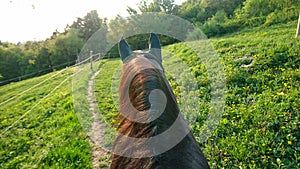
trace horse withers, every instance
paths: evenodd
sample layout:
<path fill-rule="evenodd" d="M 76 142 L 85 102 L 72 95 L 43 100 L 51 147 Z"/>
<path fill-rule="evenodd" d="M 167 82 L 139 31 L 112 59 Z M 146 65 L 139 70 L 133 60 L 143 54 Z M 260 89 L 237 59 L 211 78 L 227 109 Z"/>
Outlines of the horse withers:
<path fill-rule="evenodd" d="M 120 82 L 119 93 L 120 98 L 119 103 L 120 120 L 119 133 L 114 143 L 114 153 L 110 167 L 112 169 L 192 169 L 207 169 L 209 166 L 198 144 L 183 118 L 181 114 L 174 94 L 164 74 L 164 70 L 162 66 L 162 59 L 160 43 L 157 35 L 151 33 L 149 43 L 149 51 L 132 51 L 126 41 L 122 38 L 119 44 L 119 51 L 123 64 L 122 73 Z"/>

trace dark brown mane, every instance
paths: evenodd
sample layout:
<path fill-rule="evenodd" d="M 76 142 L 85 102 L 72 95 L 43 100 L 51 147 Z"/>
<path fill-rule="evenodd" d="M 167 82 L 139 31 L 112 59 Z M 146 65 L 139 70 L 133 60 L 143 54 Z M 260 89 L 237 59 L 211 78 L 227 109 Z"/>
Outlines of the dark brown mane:
<path fill-rule="evenodd" d="M 119 109 L 120 113 L 129 114 L 126 118 L 124 115 L 120 114 L 120 120 L 119 133 L 130 137 L 139 138 L 150 138 L 166 131 L 174 122 L 180 113 L 175 97 L 169 84 L 166 78 L 160 61 L 155 58 L 152 54 L 146 53 L 135 53 L 133 57 L 129 58 L 123 65 L 123 69 L 121 77 L 119 92 L 120 98 L 120 105 Z M 190 131 L 176 146 L 161 154 L 152 157 L 136 158 L 125 157 L 114 154 L 110 168 L 130 169 L 141 168 L 168 168 L 172 169 L 177 168 L 183 169 L 198 168 L 209 168 L 208 164 L 203 155 L 198 144 L 193 136 Z M 156 119 L 148 123 L 141 123 L 128 120 L 136 117 L 146 119 L 149 117 L 139 117 L 137 113 L 145 112 L 145 116 L 148 116 L 151 105 L 149 98 L 150 92 L 156 89 L 162 90 L 165 95 L 167 101 L 166 106 L 162 114 Z M 121 141 L 120 137 L 118 136 L 114 144 L 128 144 Z M 148 147 L 144 147 L 141 151 L 141 154 L 148 151 Z M 130 104 L 138 111 L 134 111 L 128 108 Z M 127 146 L 139 146 L 137 145 L 124 145 Z M 155 100 L 158 102 L 161 100 Z"/>
<path fill-rule="evenodd" d="M 161 69 L 152 68 L 140 70 L 142 68 L 140 63 L 153 65 L 153 61 L 157 63 L 153 57 L 149 56 L 149 54 L 145 54 L 143 55 L 148 57 L 136 57 L 126 64 L 124 64 L 123 69 L 119 91 L 120 99 L 120 106 L 119 111 L 122 112 L 128 111 L 127 109 L 131 103 L 138 111 L 149 111 L 151 105 L 149 99 L 149 95 L 151 91 L 155 89 L 159 89 L 163 91 L 166 95 L 168 101 L 165 112 L 163 113 L 161 117 L 149 123 L 142 123 L 132 122 L 121 115 L 121 123 L 119 131 L 123 134 L 132 137 L 149 137 L 154 136 L 162 132 L 161 128 L 153 128 L 161 123 L 168 128 L 174 121 L 178 115 L 179 111 L 176 100 L 171 88 L 164 75 L 160 64 Z M 129 87 L 129 101 L 124 92 L 128 92 L 125 87 L 129 77 L 127 75 L 133 74 L 135 72 L 135 76 L 131 80 Z M 135 116 L 137 112 L 128 112 L 129 115 Z M 166 115 L 167 111 L 168 112 L 174 112 L 171 114 Z M 152 63 L 148 58 L 153 59 Z"/>

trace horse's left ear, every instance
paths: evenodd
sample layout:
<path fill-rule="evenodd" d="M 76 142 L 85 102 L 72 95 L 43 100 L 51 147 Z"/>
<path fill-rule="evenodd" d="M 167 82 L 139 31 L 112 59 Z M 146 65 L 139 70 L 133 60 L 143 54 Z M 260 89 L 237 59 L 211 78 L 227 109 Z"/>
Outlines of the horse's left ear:
<path fill-rule="evenodd" d="M 149 50 L 150 50 L 149 52 L 155 56 L 161 61 L 162 61 L 161 50 L 160 42 L 158 36 L 156 34 L 152 33 L 150 34 L 149 45 Z"/>
<path fill-rule="evenodd" d="M 118 48 L 119 46 L 119 51 L 122 61 L 124 62 L 125 59 L 131 54 L 131 50 L 129 46 L 126 41 L 122 38 L 119 43 Z"/>

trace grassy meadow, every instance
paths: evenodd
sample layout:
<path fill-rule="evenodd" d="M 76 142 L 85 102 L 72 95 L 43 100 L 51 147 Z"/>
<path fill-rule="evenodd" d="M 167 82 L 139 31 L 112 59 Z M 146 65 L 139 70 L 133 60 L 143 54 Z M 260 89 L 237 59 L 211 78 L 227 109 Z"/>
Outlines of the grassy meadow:
<path fill-rule="evenodd" d="M 86 139 L 87 135 L 83 130 L 74 113 L 73 107 L 72 88 L 72 79 L 70 78 L 73 73 L 73 69 L 66 69 L 60 72 L 55 72 L 39 77 L 0 87 L 0 91 L 1 95 L 0 100 L 1 103 L 14 96 L 18 96 L 13 99 L 0 106 L 0 130 L 1 134 L 0 145 L 0 168 L 87 168 L 91 168 L 91 155 L 89 142 Z M 41 85 L 34 86 L 44 81 Z M 23 92 L 31 88 L 33 88 L 24 93 Z"/>
<path fill-rule="evenodd" d="M 215 48 L 225 69 L 226 83 L 226 104 L 220 123 L 210 137 L 204 142 L 199 141 L 211 168 L 300 168 L 300 52 L 300 39 L 295 37 L 296 21 L 284 24 L 248 29 L 221 37 L 209 40 Z M 92 155 L 87 136 L 74 111 L 72 89 L 72 75 L 74 70 L 70 68 L 57 72 L 0 87 L 0 168 L 92 168 Z M 196 95 L 200 98 L 198 110 L 201 115 L 191 127 L 196 137 L 199 133 L 210 108 L 207 103 L 210 99 L 210 80 L 204 65 L 186 45 L 179 43 L 164 47 L 165 50 L 175 53 L 188 65 L 197 82 L 198 88 Z M 97 102 L 106 122 L 116 127 L 117 108 L 113 98 L 117 98 L 116 93 L 112 93 L 112 80 L 117 80 L 116 75 L 120 60 L 108 60 L 101 66 L 101 70 L 96 78 L 94 88 Z M 175 94 L 180 95 L 181 85 L 174 80 L 171 76 L 167 75 Z"/>

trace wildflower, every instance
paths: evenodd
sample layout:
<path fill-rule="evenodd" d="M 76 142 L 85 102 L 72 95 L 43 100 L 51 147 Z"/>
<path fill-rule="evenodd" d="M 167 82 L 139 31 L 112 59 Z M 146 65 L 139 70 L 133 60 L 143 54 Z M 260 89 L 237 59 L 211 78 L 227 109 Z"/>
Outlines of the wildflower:
<path fill-rule="evenodd" d="M 285 71 L 285 68 L 278 68 L 282 71 Z"/>
<path fill-rule="evenodd" d="M 280 92 L 280 94 L 278 91 L 277 95 L 279 95 L 283 96 L 284 94 L 284 92 Z"/>
<path fill-rule="evenodd" d="M 292 141 L 288 141 L 288 145 L 291 145 L 292 143 Z"/>

